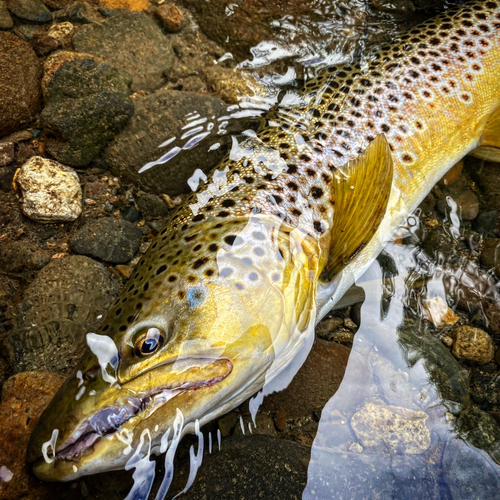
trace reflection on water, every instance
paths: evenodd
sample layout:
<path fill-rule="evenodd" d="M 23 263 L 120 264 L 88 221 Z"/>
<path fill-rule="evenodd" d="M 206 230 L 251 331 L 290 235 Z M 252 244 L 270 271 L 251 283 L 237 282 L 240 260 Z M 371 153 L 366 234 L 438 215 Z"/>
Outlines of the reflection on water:
<path fill-rule="evenodd" d="M 386 250 L 398 272 L 393 275 L 389 306 L 381 309 L 381 305 L 387 300 L 386 275 L 378 263 L 373 264 L 359 284 L 365 291 L 366 299 L 361 310 L 361 326 L 356 334 L 345 375 L 340 388 L 323 409 L 318 431 L 313 446 L 307 486 L 303 494 L 304 499 L 318 498 L 359 499 L 376 498 L 489 499 L 497 497 L 500 486 L 500 430 L 492 417 L 471 405 L 467 374 L 440 340 L 431 335 L 425 323 L 410 307 L 415 272 L 422 268 L 423 253 L 415 246 L 390 243 Z M 439 297 L 449 302 L 446 283 L 453 274 L 455 286 L 453 290 L 470 285 L 470 278 L 480 274 L 476 263 L 465 263 L 466 269 L 452 273 L 445 263 L 433 263 L 426 257 L 427 270 L 433 264 L 435 269 L 425 287 L 427 297 Z M 489 295 L 498 293 L 490 279 Z"/>

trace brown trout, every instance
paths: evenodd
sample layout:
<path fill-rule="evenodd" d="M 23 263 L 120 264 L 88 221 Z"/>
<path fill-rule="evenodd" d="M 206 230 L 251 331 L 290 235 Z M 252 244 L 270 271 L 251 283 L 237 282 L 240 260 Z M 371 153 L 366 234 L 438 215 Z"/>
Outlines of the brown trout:
<path fill-rule="evenodd" d="M 272 386 L 304 350 L 314 326 L 373 261 L 394 232 L 450 167 L 468 153 L 499 161 L 500 136 L 500 0 L 470 2 L 426 22 L 372 52 L 360 62 L 330 68 L 306 84 L 303 94 L 292 104 L 279 106 L 268 114 L 265 126 L 239 144 L 235 139 L 232 150 L 212 174 L 211 181 L 192 194 L 170 218 L 136 268 L 125 289 L 98 332 L 87 334 L 89 350 L 42 415 L 31 437 L 28 454 L 36 475 L 43 480 L 71 480 L 83 475 L 125 467 L 131 455 L 148 439 L 153 454 L 164 451 L 179 410 L 184 418 L 183 434 L 229 411 L 268 384 Z"/>

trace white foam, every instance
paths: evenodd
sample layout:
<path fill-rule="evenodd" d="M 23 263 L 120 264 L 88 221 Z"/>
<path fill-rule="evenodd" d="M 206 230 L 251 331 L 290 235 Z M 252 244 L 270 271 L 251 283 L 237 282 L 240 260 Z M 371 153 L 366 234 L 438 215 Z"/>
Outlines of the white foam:
<path fill-rule="evenodd" d="M 97 357 L 101 370 L 103 380 L 113 385 L 117 380 L 116 375 L 110 375 L 107 371 L 108 364 L 112 369 L 115 374 L 118 362 L 118 351 L 115 343 L 110 337 L 103 335 L 98 335 L 94 333 L 88 333 L 86 336 L 86 340 L 89 347 L 93 354 Z"/>

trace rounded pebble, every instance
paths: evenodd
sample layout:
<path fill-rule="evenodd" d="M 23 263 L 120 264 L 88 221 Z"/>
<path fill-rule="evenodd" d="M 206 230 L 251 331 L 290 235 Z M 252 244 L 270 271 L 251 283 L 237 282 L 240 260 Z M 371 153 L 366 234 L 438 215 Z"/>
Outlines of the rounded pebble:
<path fill-rule="evenodd" d="M 174 33 L 180 31 L 183 25 L 183 15 L 180 9 L 176 6 L 172 4 L 164 4 L 160 5 L 156 11 L 156 15 L 160 20 L 165 28 L 170 32 Z"/>
<path fill-rule="evenodd" d="M 489 363 L 493 359 L 495 352 L 494 345 L 490 336 L 484 331 L 480 329 L 467 326 L 460 326 L 454 330 L 453 334 L 454 338 L 452 353 L 457 359 L 462 360 L 475 362 L 479 364 L 484 364 Z"/>

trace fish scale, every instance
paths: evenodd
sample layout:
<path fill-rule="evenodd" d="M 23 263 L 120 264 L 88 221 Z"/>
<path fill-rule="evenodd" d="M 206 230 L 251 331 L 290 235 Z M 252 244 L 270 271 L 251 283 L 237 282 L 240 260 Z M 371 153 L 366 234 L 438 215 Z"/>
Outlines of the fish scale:
<path fill-rule="evenodd" d="M 40 419 L 32 435 L 28 455 L 40 479 L 67 480 L 128 464 L 123 442 L 127 437 L 127 450 L 142 445 L 139 436 L 150 433 L 153 450 L 175 423 L 176 407 L 183 410 L 184 433 L 227 412 L 266 386 L 276 391 L 284 387 L 300 364 L 290 361 L 304 358 L 314 336 L 314 323 L 323 317 L 378 255 L 389 238 L 448 169 L 467 153 L 484 154 L 484 148 L 500 147 L 500 2 L 476 0 L 448 11 L 374 50 L 358 62 L 328 68 L 306 85 L 303 93 L 270 111 L 263 127 L 239 140 L 234 137 L 231 151 L 212 173 L 210 181 L 191 194 L 173 214 L 140 261 L 120 298 L 110 311 L 96 336 L 106 348 L 97 363 L 91 352 L 83 357 L 76 375 L 68 379 Z M 83 428 L 107 407 L 113 415 L 134 415 L 116 431 L 106 430 L 106 440 L 92 432 L 75 438 L 75 429 Z M 50 465 L 39 459 L 42 444 L 50 441 L 55 427 L 65 447 Z M 130 408 L 124 393 L 140 403 L 141 412 Z M 164 391 L 169 392 L 168 402 L 157 398 Z M 139 350 L 147 338 L 147 353 Z"/>

